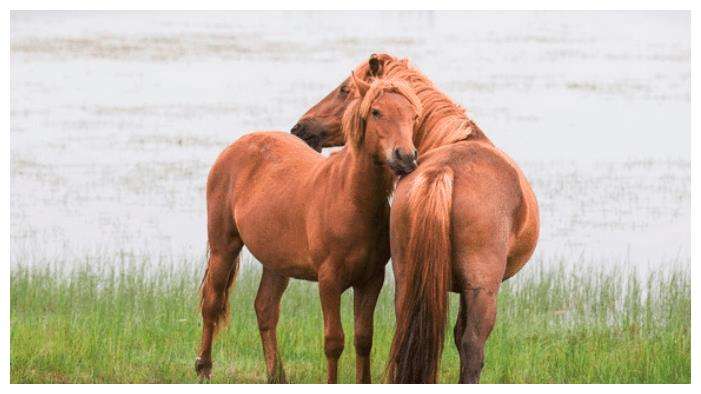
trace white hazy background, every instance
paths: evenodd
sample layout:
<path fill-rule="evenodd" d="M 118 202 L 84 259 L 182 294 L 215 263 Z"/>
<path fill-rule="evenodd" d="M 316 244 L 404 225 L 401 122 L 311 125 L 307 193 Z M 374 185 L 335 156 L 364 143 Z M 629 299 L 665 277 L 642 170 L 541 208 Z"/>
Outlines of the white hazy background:
<path fill-rule="evenodd" d="M 374 51 L 407 57 L 474 118 L 491 139 L 521 165 L 535 190 L 542 211 L 541 241 L 530 265 L 547 264 L 625 266 L 643 269 L 690 261 L 690 17 L 688 12 L 345 12 L 192 12 L 170 13 L 118 12 L 11 12 L 11 263 L 36 264 L 86 262 L 94 255 L 137 256 L 145 262 L 186 259 L 201 266 L 206 244 L 205 197 L 204 188 L 209 168 L 223 147 L 252 130 L 286 130 Z"/>

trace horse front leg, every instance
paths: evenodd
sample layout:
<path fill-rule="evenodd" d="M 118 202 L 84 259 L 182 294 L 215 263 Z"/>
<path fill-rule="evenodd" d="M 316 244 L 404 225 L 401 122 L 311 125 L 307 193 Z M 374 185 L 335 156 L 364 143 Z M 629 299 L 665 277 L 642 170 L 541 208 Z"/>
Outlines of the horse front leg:
<path fill-rule="evenodd" d="M 384 269 L 382 269 L 367 282 L 360 286 L 354 287 L 355 336 L 354 341 L 356 353 L 356 383 L 371 383 L 371 365 L 370 356 L 373 339 L 374 312 L 379 294 L 382 288 L 384 280 Z"/>
<path fill-rule="evenodd" d="M 266 364 L 268 379 L 268 383 L 286 383 L 286 379 L 280 355 L 278 351 L 277 344 L 276 328 L 279 320 L 281 298 L 289 283 L 289 278 L 278 275 L 264 268 L 258 292 L 254 303 L 262 344 Z"/>
<path fill-rule="evenodd" d="M 344 349 L 344 335 L 341 322 L 340 305 L 342 289 L 337 279 L 337 275 L 323 275 L 319 274 L 319 287 L 324 325 L 324 349 L 327 360 L 327 383 L 337 383 L 337 379 L 338 361 Z"/>

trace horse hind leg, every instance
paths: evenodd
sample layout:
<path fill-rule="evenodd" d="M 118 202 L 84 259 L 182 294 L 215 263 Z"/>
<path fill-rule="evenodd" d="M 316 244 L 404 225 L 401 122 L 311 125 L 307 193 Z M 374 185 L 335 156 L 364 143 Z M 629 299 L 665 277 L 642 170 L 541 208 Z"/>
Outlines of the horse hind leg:
<path fill-rule="evenodd" d="M 481 372 L 484 366 L 484 347 L 494 325 L 496 317 L 496 291 L 478 287 L 465 290 L 461 295 L 466 301 L 467 309 L 465 316 L 464 328 L 460 342 L 460 356 L 461 362 L 460 383 L 479 383 Z"/>
<path fill-rule="evenodd" d="M 201 291 L 201 309 L 203 321 L 203 330 L 199 354 L 196 360 L 195 369 L 200 379 L 210 379 L 212 367 L 211 349 L 214 336 L 224 325 L 228 317 L 229 309 L 228 302 L 229 292 L 235 280 L 239 264 L 239 254 L 243 244 L 237 235 L 226 242 L 225 248 L 220 245 L 215 245 L 210 241 L 211 250 L 207 268 L 204 275 Z"/>
<path fill-rule="evenodd" d="M 460 355 L 460 371 L 464 370 L 463 359 L 461 354 L 462 344 L 462 339 L 465 328 L 466 320 L 466 309 L 465 298 L 461 294 L 459 298 L 460 300 L 459 309 L 454 329 L 454 342 L 459 355 Z"/>
<path fill-rule="evenodd" d="M 461 304 L 455 331 L 456 336 L 455 341 L 458 348 L 461 362 L 460 383 L 479 383 L 480 377 L 484 364 L 484 350 L 485 344 L 495 324 L 497 308 L 497 297 L 507 258 L 495 259 L 488 254 L 482 256 L 472 255 L 462 267 L 462 287 L 460 294 Z"/>
<path fill-rule="evenodd" d="M 281 298 L 289 283 L 289 278 L 278 275 L 264 268 L 263 271 L 261 281 L 255 301 L 255 307 L 266 365 L 268 378 L 268 383 L 286 383 L 286 379 L 284 370 L 277 346 L 276 328 L 279 320 Z"/>

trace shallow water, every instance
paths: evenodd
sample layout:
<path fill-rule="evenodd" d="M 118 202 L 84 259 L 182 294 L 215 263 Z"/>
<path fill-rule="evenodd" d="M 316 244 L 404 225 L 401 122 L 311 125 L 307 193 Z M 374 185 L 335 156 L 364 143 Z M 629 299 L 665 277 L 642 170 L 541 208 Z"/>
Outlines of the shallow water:
<path fill-rule="evenodd" d="M 542 233 L 535 260 L 595 264 L 646 266 L 690 261 L 690 49 L 689 14 L 684 12 L 480 13 L 395 12 L 391 13 L 71 13 L 11 13 L 11 247 L 13 264 L 119 251 L 141 255 L 202 257 L 205 243 L 204 186 L 209 167 L 222 148 L 249 130 L 286 129 L 372 52 L 383 51 L 407 57 L 468 111 L 496 144 L 520 163 L 533 186 L 541 205 Z"/>

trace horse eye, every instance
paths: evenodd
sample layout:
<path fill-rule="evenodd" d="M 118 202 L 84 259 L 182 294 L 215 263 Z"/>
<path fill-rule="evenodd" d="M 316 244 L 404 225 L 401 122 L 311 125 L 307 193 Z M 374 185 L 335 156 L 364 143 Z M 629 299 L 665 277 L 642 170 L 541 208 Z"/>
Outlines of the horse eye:
<path fill-rule="evenodd" d="M 348 94 L 350 92 L 347 86 L 345 85 L 343 85 L 342 87 L 341 85 L 340 92 L 343 96 L 344 95 Z"/>
<path fill-rule="evenodd" d="M 380 111 L 376 109 L 372 109 L 371 112 L 372 116 L 376 118 L 380 118 L 382 115 Z"/>

